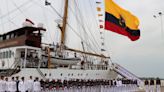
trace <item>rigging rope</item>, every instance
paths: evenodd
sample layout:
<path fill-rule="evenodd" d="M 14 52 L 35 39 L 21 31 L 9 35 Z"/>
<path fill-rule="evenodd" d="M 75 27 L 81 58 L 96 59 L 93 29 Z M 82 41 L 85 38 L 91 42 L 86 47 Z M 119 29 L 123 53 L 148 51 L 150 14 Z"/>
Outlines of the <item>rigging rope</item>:
<path fill-rule="evenodd" d="M 85 38 L 82 38 L 81 34 L 77 33 L 75 29 L 73 29 L 73 26 L 72 28 L 71 25 L 67 23 L 68 26 L 70 27 L 71 27 L 71 28 L 74 33 L 84 42 L 85 42 L 88 47 L 95 52 L 97 51 L 93 50 L 92 46 L 91 48 L 90 46 L 86 40 L 83 39 Z M 92 43 L 94 44 L 93 41 Z M 79 21 L 78 20 L 78 22 L 79 22 Z M 85 29 L 84 28 L 84 30 L 85 30 Z M 96 46 L 96 45 L 95 44 L 95 46 Z"/>
<path fill-rule="evenodd" d="M 21 7 L 18 7 L 16 3 L 12 0 L 11 0 L 12 4 L 16 7 L 17 11 L 18 9 L 22 15 L 27 18 L 27 17 L 24 13 L 20 8 Z"/>
<path fill-rule="evenodd" d="M 92 40 L 91 42 L 95 45 L 93 46 L 97 46 L 97 48 L 101 48 L 100 47 L 98 43 L 94 37 L 93 33 L 91 33 L 91 31 L 89 30 L 91 30 L 89 26 L 87 24 L 87 26 L 85 29 L 84 24 L 85 24 L 82 20 L 83 24 L 81 24 L 82 27 L 85 32 L 87 33 L 87 32 L 86 28 L 88 29 L 88 31 L 91 35 L 92 38 L 91 41 L 93 38 L 94 42 L 95 42 L 94 44 Z M 81 16 L 81 20 L 82 18 L 84 21 L 84 17 L 81 12 L 77 3 L 76 2 L 75 0 L 75 4 L 77 8 L 78 9 Z M 79 20 L 78 19 L 78 21 L 79 21 Z"/>
<path fill-rule="evenodd" d="M 0 19 L 7 17 L 8 14 L 11 14 L 17 11 L 18 9 L 17 8 L 21 8 L 26 6 L 30 3 L 32 2 L 29 2 L 33 0 L 28 0 L 16 8 L 10 11 L 8 13 L 1 16 L 0 15 Z"/>
<path fill-rule="evenodd" d="M 15 18 L 20 16 L 17 16 L 21 14 L 16 14 L 16 15 L 12 17 L 10 16 L 10 19 L 9 19 L 0 23 L 2 24 L 0 26 L 6 25 L 5 24 L 10 22 L 11 23 L 15 26 L 19 27 L 19 26 L 11 20 L 15 19 L 17 19 Z M 7 11 L 9 12 L 1 16 L 1 20 L 7 17 L 9 16 L 7 15 L 10 15 L 14 13 L 19 10 L 15 8 L 16 9 L 14 9 L 10 11 Z M 25 7 L 25 10 L 27 10 L 32 6 L 30 4 L 32 3 L 27 3 L 25 6 L 21 6 L 25 4 L 24 3 L 22 4 L 19 6 L 18 5 L 19 9 L 21 7 Z M 28 4 L 28 8 L 27 6 Z M 30 1 L 31 1 L 32 0 L 30 0 Z M 26 2 L 25 1 L 25 3 L 26 3 Z M 13 12 L 13 10 L 14 10 L 14 11 Z"/>

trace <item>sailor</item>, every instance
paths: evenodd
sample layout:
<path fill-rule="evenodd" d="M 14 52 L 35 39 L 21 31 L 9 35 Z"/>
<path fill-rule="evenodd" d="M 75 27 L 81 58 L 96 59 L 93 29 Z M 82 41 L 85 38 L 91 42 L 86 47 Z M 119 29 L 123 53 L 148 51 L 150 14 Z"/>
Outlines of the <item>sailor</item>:
<path fill-rule="evenodd" d="M 5 92 L 9 92 L 9 82 L 7 76 L 5 79 Z"/>
<path fill-rule="evenodd" d="M 154 92 L 154 80 L 152 78 L 150 81 L 150 92 Z"/>
<path fill-rule="evenodd" d="M 4 76 L 1 76 L 0 83 L 0 92 L 5 92 L 5 85 Z"/>
<path fill-rule="evenodd" d="M 24 59 L 25 59 L 25 52 L 23 51 L 21 51 L 21 56 L 20 54 L 21 60 L 21 68 L 24 67 L 25 68 L 26 63 Z"/>
<path fill-rule="evenodd" d="M 19 76 L 16 76 L 16 82 L 15 80 L 16 84 L 16 92 L 19 92 L 19 86 L 18 88 L 19 82 Z"/>
<path fill-rule="evenodd" d="M 134 80 L 134 90 L 137 91 L 138 86 L 139 88 L 138 81 L 137 80 Z"/>
<path fill-rule="evenodd" d="M 24 79 L 24 77 L 22 77 L 20 83 L 19 81 L 18 87 L 20 92 L 26 92 L 27 91 L 27 87 L 26 83 Z"/>
<path fill-rule="evenodd" d="M 46 87 L 46 85 L 45 87 L 46 83 L 42 78 L 40 81 L 41 86 L 41 90 L 44 91 L 45 91 Z"/>
<path fill-rule="evenodd" d="M 68 88 L 68 84 L 67 80 L 64 80 L 63 82 L 64 88 L 64 92 L 67 92 Z"/>
<path fill-rule="evenodd" d="M 47 91 L 49 87 L 49 79 L 46 79 L 44 83 L 44 90 Z"/>
<path fill-rule="evenodd" d="M 33 84 L 34 82 L 31 75 L 29 78 L 29 80 L 27 80 L 27 82 L 28 92 L 32 92 L 33 90 Z"/>
<path fill-rule="evenodd" d="M 116 82 L 117 86 L 116 84 L 117 90 L 117 92 L 120 92 L 121 90 L 121 83 L 120 79 L 117 79 Z"/>
<path fill-rule="evenodd" d="M 41 90 L 41 85 L 39 81 L 37 80 L 39 80 L 37 76 L 36 78 L 33 85 L 33 91 L 36 92 L 40 92 Z"/>
<path fill-rule="evenodd" d="M 10 83 L 9 81 L 9 86 L 8 89 L 9 87 L 9 92 L 16 92 L 16 82 L 14 81 L 14 77 L 12 77 Z"/>
<path fill-rule="evenodd" d="M 161 92 L 161 82 L 159 78 L 157 78 L 156 81 L 156 92 Z"/>

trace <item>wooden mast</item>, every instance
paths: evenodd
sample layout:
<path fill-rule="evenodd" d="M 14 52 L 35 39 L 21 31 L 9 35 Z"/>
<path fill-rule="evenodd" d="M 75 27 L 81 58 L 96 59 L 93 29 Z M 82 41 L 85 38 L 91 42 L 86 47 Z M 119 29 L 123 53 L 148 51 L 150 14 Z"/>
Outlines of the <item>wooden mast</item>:
<path fill-rule="evenodd" d="M 61 45 L 63 45 L 65 45 L 65 34 L 67 21 L 68 11 L 68 0 L 65 0 L 64 14 L 63 19 L 63 24 L 61 32 Z M 62 46 L 61 47 L 62 50 Z"/>
<path fill-rule="evenodd" d="M 109 58 L 111 57 L 106 57 L 106 56 L 93 53 L 89 52 L 82 51 L 69 48 L 65 48 L 65 38 L 66 26 L 67 22 L 68 10 L 68 0 L 65 0 L 64 14 L 63 19 L 63 24 L 61 28 L 61 42 L 60 51 L 62 51 L 62 49 L 68 50 L 76 52 L 90 55 L 104 58 Z"/>

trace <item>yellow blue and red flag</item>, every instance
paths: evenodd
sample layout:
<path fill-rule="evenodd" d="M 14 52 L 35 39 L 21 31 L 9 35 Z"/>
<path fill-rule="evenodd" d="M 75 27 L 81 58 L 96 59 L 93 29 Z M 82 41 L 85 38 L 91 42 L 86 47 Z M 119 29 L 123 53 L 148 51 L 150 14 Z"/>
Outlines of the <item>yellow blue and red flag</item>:
<path fill-rule="evenodd" d="M 139 22 L 138 18 L 129 12 L 130 11 L 125 10 L 119 6 L 114 2 L 112 1 L 114 0 L 105 0 L 105 29 L 108 30 L 112 31 L 119 34 L 126 36 L 132 40 L 133 41 L 138 40 L 140 36 L 140 30 L 138 29 L 139 23 Z"/>

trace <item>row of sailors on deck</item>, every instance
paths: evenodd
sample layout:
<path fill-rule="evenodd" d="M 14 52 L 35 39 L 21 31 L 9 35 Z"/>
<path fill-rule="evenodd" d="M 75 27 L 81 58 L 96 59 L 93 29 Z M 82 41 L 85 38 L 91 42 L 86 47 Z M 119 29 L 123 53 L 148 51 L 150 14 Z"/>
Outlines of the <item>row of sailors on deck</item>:
<path fill-rule="evenodd" d="M 28 80 L 25 80 L 23 76 L 20 81 L 18 76 L 17 78 L 16 76 L 16 80 L 13 76 L 11 79 L 11 81 L 8 81 L 8 79 L 6 76 L 5 80 L 3 76 L 1 76 L 0 85 L 0 92 L 42 92 L 47 92 L 52 91 L 52 92 L 56 91 L 61 92 L 62 89 L 62 92 L 74 92 L 76 89 L 76 92 L 130 92 L 130 91 L 132 92 L 132 88 L 137 88 L 137 81 L 135 80 L 120 79 L 118 80 L 99 80 L 101 79 L 95 80 L 82 80 L 78 79 L 74 80 L 62 80 L 64 81 L 58 80 L 54 80 L 48 81 L 50 80 L 45 80 L 45 81 L 41 79 L 40 82 L 38 78 L 35 78 L 35 80 L 32 79 L 32 75 Z M 135 91 L 134 89 L 133 91 Z M 126 91 L 123 91 L 124 90 Z"/>

